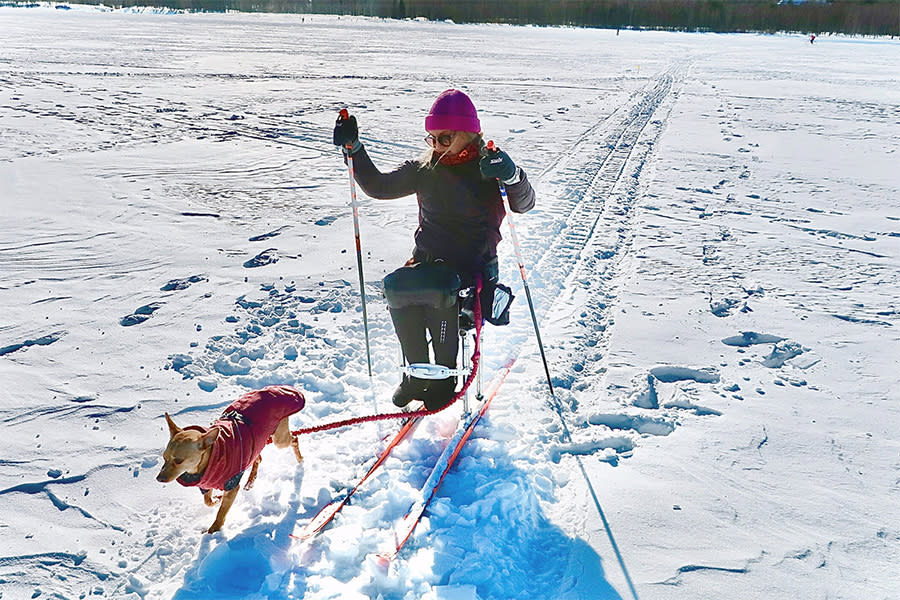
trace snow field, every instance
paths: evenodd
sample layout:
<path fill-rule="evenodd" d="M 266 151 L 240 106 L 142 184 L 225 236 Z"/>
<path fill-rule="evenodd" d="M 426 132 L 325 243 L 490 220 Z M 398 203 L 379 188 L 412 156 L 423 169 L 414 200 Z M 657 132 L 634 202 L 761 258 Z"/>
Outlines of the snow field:
<path fill-rule="evenodd" d="M 900 586 L 892 571 L 898 557 L 896 443 L 898 242 L 896 49 L 890 40 L 822 39 L 812 48 L 802 36 L 726 36 L 499 27 L 273 15 L 131 14 L 113 11 L 2 8 L 6 59 L 0 65 L 0 105 L 2 201 L 0 375 L 10 391 L 0 413 L 11 451 L 0 467 L 0 510 L 6 548 L 0 569 L 4 597 L 202 598 L 662 598 L 785 597 L 894 598 Z M 299 386 L 309 403 L 291 424 L 298 427 L 384 410 L 395 381 L 397 348 L 379 290 L 381 278 L 407 258 L 416 214 L 412 203 L 361 200 L 375 395 L 369 391 L 345 171 L 329 140 L 336 110 L 348 105 L 377 164 L 387 168 L 421 152 L 421 120 L 434 94 L 460 86 L 475 97 L 486 131 L 526 169 L 541 195 L 537 209 L 516 219 L 557 395 L 549 397 L 520 284 L 511 326 L 485 329 L 486 380 L 512 357 L 515 368 L 401 557 L 389 565 L 378 559 L 456 426 L 455 414 L 439 415 L 420 426 L 324 533 L 307 545 L 288 538 L 361 474 L 390 425 L 369 425 L 301 439 L 304 463 L 267 448 L 255 488 L 241 493 L 222 534 L 203 535 L 212 516 L 195 491 L 156 483 L 167 410 L 180 424 L 208 422 L 242 390 L 280 382 Z M 518 282 L 510 246 L 503 242 L 503 281 Z"/>

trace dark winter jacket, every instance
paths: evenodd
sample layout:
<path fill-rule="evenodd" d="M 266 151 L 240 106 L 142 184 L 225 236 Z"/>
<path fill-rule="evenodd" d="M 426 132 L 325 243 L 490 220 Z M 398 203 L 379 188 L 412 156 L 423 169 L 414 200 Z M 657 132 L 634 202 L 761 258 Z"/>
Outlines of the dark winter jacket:
<path fill-rule="evenodd" d="M 243 473 L 257 458 L 282 419 L 299 411 L 305 406 L 304 394 L 289 386 L 269 386 L 259 390 L 250 392 L 242 396 L 226 408 L 221 417 L 208 428 L 197 426 L 188 427 L 204 433 L 213 427 L 219 428 L 207 467 L 203 473 L 195 475 L 184 474 L 176 480 L 184 486 L 198 486 L 203 491 L 212 489 L 229 490 L 237 486 Z"/>
<path fill-rule="evenodd" d="M 418 202 L 418 227 L 415 233 L 416 256 L 432 260 L 443 259 L 463 273 L 472 273 L 483 270 L 497 255 L 497 246 L 501 240 L 500 227 L 505 216 L 505 211 L 496 180 L 486 179 L 481 175 L 478 158 L 465 163 L 451 166 L 437 164 L 433 168 L 416 161 L 407 161 L 391 172 L 381 173 L 375 166 L 364 148 L 353 154 L 356 180 L 368 196 L 379 199 L 391 199 L 415 194 Z M 520 181 L 506 187 L 511 210 L 520 214 L 531 210 L 535 203 L 535 193 L 525 174 L 522 170 Z"/>

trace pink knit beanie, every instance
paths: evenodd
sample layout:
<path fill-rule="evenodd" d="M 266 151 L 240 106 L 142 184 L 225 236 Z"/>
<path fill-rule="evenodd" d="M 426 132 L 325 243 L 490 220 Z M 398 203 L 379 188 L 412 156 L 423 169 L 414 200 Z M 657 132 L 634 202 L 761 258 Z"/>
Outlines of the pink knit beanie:
<path fill-rule="evenodd" d="M 470 98 L 460 90 L 450 89 L 441 93 L 434 102 L 425 121 L 425 130 L 430 131 L 447 130 L 480 133 L 481 128 L 476 109 Z"/>

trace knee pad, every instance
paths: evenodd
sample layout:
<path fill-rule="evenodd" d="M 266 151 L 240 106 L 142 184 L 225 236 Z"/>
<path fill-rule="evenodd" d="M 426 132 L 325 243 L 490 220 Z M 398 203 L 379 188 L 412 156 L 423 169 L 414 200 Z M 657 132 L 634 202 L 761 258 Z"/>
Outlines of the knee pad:
<path fill-rule="evenodd" d="M 461 278 L 454 269 L 442 262 L 422 262 L 414 265 L 401 267 L 384 278 L 384 294 L 390 309 L 401 309 L 410 306 L 424 306 L 436 309 L 444 309 L 456 305 L 461 284 Z"/>

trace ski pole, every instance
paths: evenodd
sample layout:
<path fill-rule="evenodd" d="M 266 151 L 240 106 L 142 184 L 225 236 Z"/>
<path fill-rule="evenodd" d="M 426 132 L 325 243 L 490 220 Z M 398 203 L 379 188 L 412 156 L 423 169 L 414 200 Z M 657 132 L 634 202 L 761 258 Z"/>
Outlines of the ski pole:
<path fill-rule="evenodd" d="M 353 163 L 353 159 L 349 152 L 351 146 L 347 148 L 346 157 L 348 168 L 355 238 L 357 261 L 362 307 L 365 335 L 368 369 L 368 373 L 371 384 L 372 376 L 372 366 L 367 315 L 366 296 L 365 292 L 360 231 L 359 225 L 358 206 Z M 346 109 L 342 109 L 339 114 L 341 120 L 349 119 L 349 113 Z"/>
<path fill-rule="evenodd" d="M 509 202 L 506 187 L 503 183 L 498 180 L 499 189 L 507 214 L 506 216 L 509 227 L 511 240 L 513 244 L 533 324 L 551 396 L 555 398 L 551 377 L 540 333 L 534 305 L 527 278 L 521 251 Z M 486 149 L 492 152 L 498 150 L 492 140 L 486 144 Z"/>

